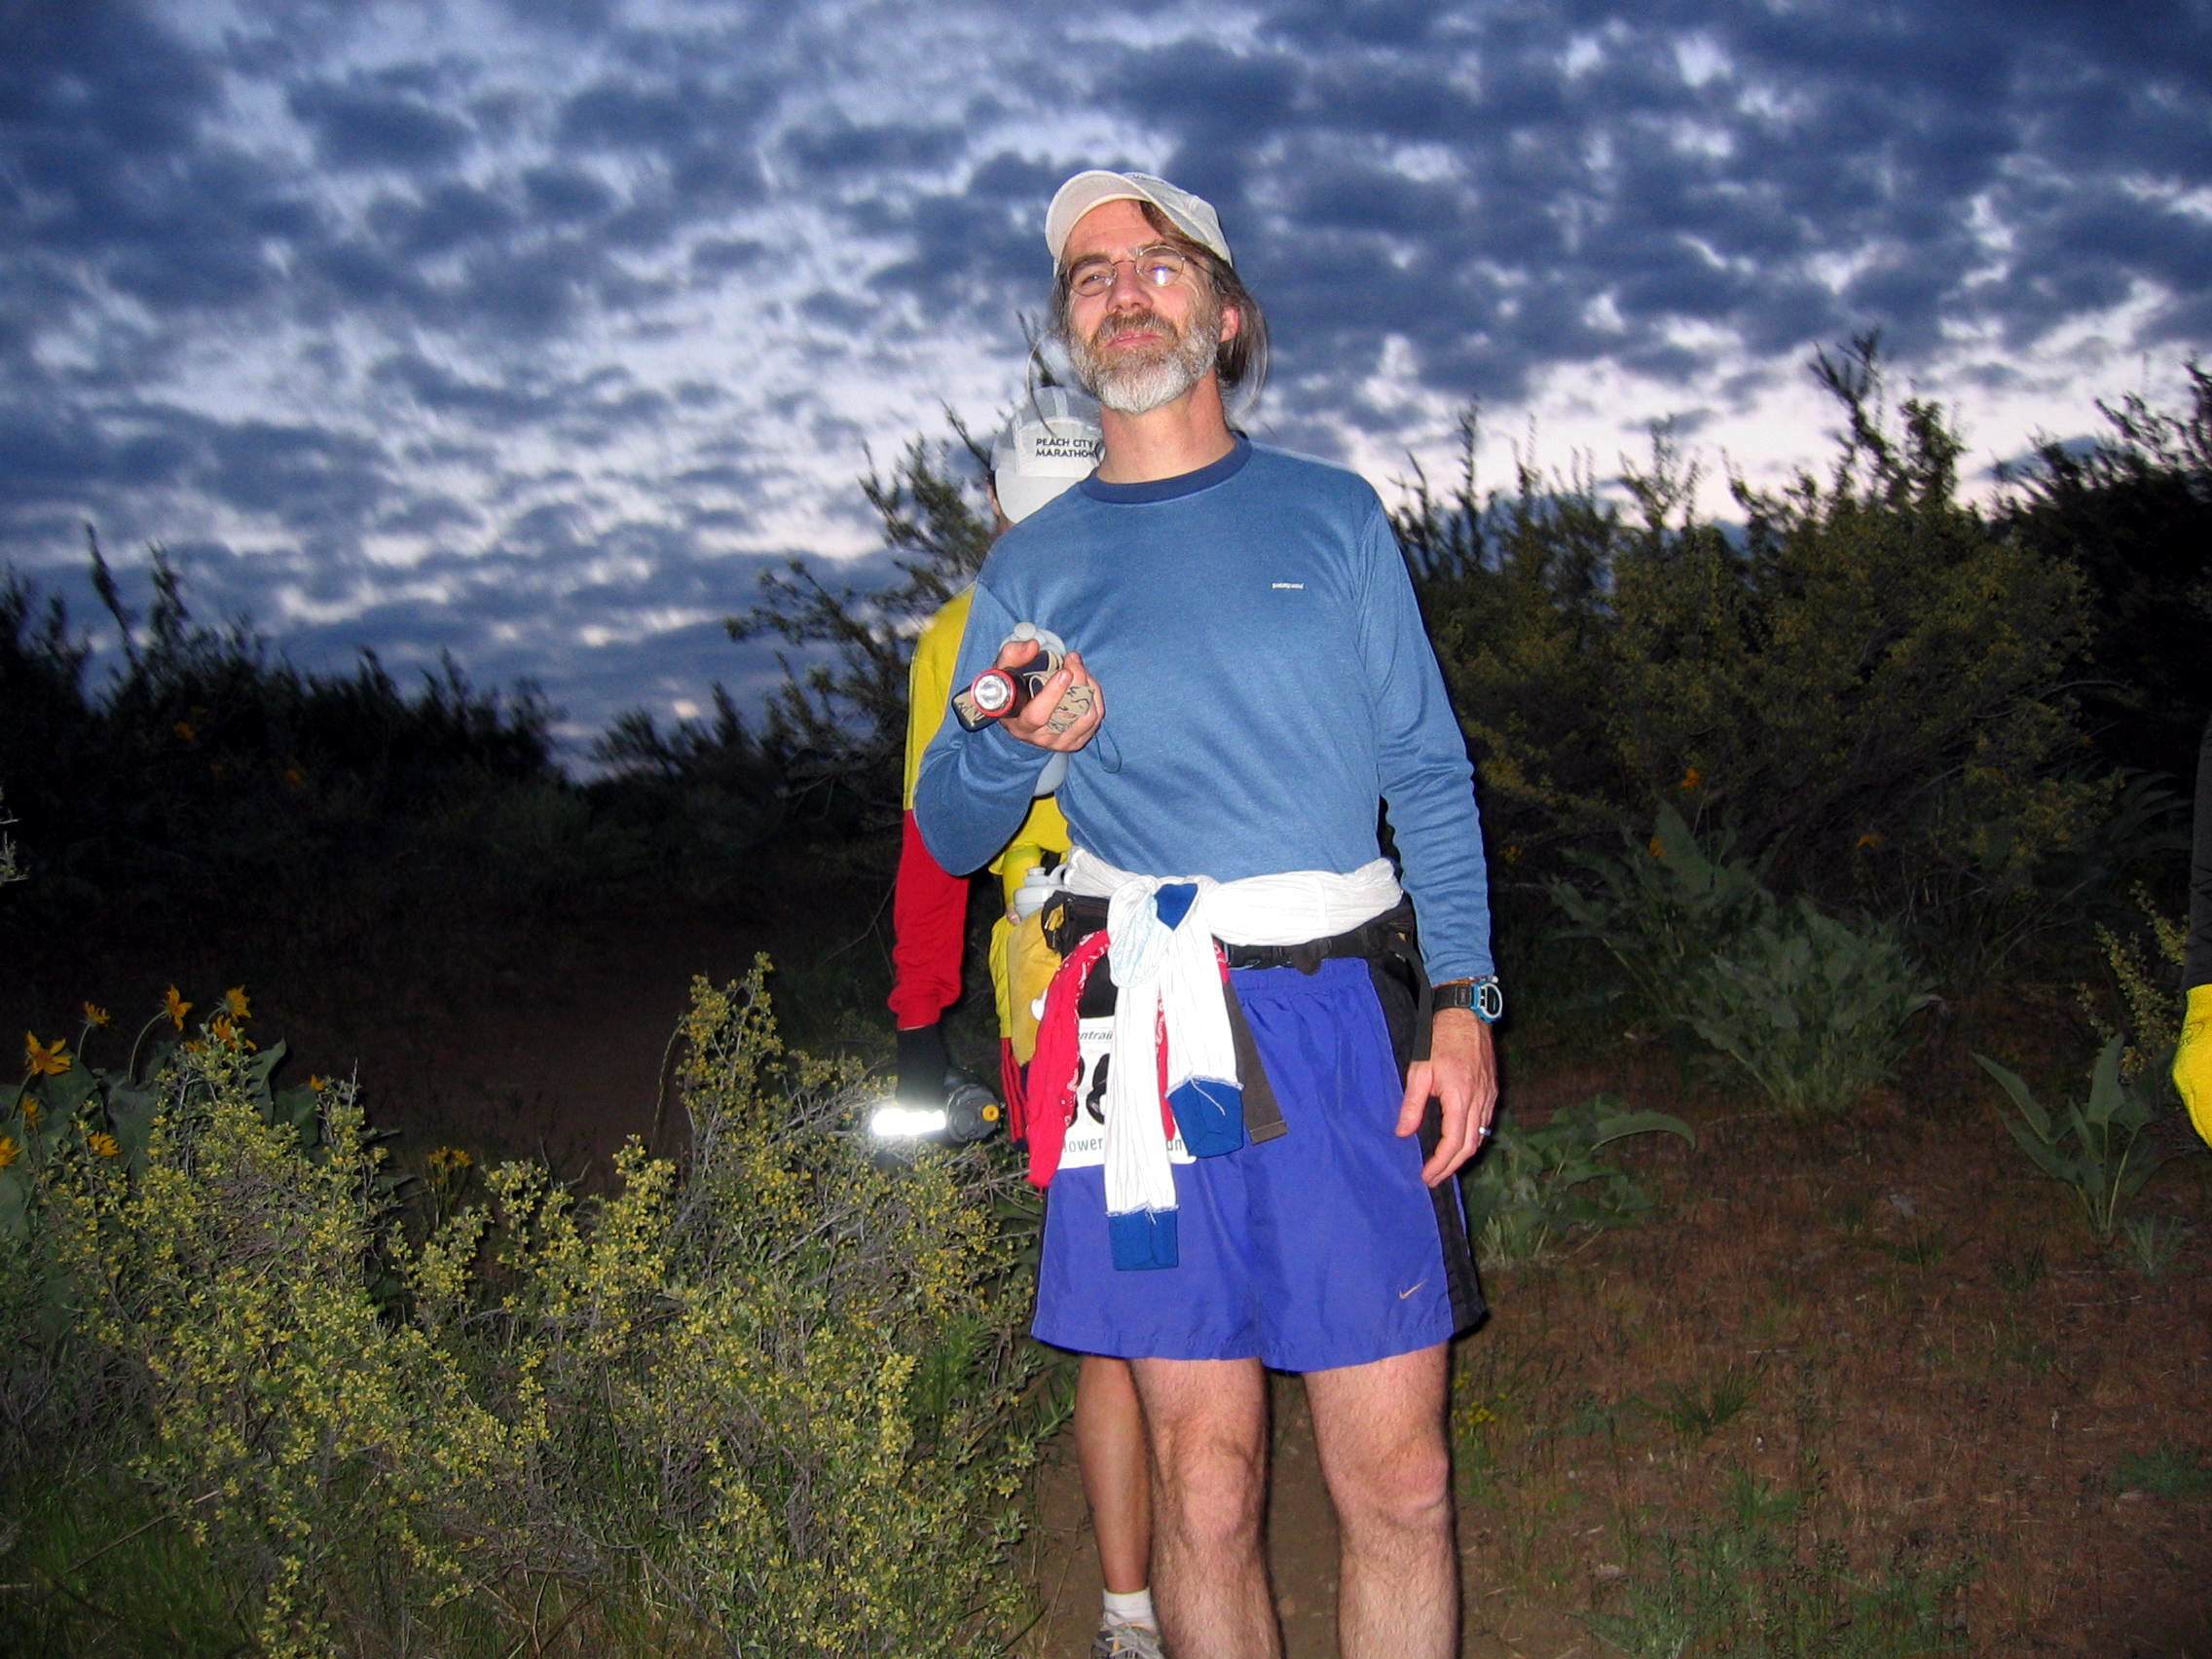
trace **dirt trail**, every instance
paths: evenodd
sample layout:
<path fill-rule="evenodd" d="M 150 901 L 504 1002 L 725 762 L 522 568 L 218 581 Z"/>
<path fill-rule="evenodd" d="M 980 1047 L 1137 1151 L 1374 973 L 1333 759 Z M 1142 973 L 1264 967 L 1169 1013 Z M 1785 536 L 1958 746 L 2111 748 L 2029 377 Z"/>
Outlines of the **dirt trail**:
<path fill-rule="evenodd" d="M 1285 1641 L 1285 1659 L 1335 1659 L 1334 1613 L 1337 1573 L 1337 1534 L 1300 1388 L 1279 1377 L 1273 1391 L 1274 1442 L 1270 1505 L 1269 1547 Z M 1049 1450 L 1040 1477 L 1037 1524 L 1023 1550 L 1025 1566 L 1043 1607 L 1043 1618 L 1019 1650 L 1025 1659 L 1072 1659 L 1087 1652 L 1100 1607 L 1101 1582 L 1097 1558 L 1078 1477 L 1072 1439 L 1065 1435 Z"/>
<path fill-rule="evenodd" d="M 1269 1556 L 1287 1659 L 1336 1659 L 1337 1530 L 1301 1388 L 1294 1379 L 1272 1379 L 1273 1440 L 1269 1507 Z M 1048 1453 L 1040 1474 L 1037 1525 L 1024 1546 L 1023 1560 L 1044 1613 L 1018 1651 L 1024 1659 L 1071 1659 L 1085 1653 L 1097 1617 L 1102 1588 L 1095 1549 L 1080 1487 L 1072 1440 L 1064 1436 Z M 1466 1610 L 1461 1659 L 1596 1659 L 1603 1652 L 1580 1624 L 1548 1607 L 1513 1604 L 1486 1567 L 1493 1539 L 1480 1513 L 1461 1505 L 1459 1547 Z"/>

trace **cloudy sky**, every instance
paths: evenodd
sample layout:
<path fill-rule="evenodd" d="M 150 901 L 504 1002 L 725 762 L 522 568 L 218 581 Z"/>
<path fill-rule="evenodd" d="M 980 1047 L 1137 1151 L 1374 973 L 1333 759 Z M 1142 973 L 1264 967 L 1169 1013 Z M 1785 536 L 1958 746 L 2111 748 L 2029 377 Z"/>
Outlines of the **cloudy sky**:
<path fill-rule="evenodd" d="M 1275 332 L 1276 378 L 1250 423 L 1263 437 L 1349 461 L 1388 493 L 1412 455 L 1448 465 L 1456 411 L 1481 400 L 1493 480 L 1532 430 L 1542 459 L 1615 471 L 1661 417 L 1709 463 L 1763 479 L 1822 456 L 1828 420 L 1803 369 L 1811 350 L 1879 326 L 1899 382 L 1952 404 L 1977 465 L 2096 425 L 2095 399 L 2172 394 L 2182 360 L 2212 348 L 2212 0 L 1255 0 L 1048 7 L 1006 0 L 0 0 L 0 562 L 87 612 L 82 526 L 90 520 L 138 596 L 150 540 L 174 552 L 203 618 L 244 614 L 302 666 L 344 668 L 363 645 L 402 668 L 450 649 L 480 684 L 536 678 L 585 737 L 619 708 L 685 713 L 718 678 L 747 697 L 772 669 L 722 635 L 764 563 L 795 551 L 865 562 L 877 547 L 854 477 L 954 411 L 987 424 L 1023 383 L 1023 328 L 1049 277 L 1038 224 L 1054 184 L 1089 164 L 1157 170 L 1212 199 Z"/>

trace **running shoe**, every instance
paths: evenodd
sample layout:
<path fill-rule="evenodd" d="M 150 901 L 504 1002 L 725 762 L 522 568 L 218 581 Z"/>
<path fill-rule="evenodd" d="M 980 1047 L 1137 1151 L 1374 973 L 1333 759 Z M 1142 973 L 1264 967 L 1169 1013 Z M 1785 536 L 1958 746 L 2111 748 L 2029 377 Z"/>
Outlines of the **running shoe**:
<path fill-rule="evenodd" d="M 1165 1659 L 1159 1634 L 1149 1625 L 1109 1620 L 1100 1625 L 1089 1653 L 1089 1659 Z"/>

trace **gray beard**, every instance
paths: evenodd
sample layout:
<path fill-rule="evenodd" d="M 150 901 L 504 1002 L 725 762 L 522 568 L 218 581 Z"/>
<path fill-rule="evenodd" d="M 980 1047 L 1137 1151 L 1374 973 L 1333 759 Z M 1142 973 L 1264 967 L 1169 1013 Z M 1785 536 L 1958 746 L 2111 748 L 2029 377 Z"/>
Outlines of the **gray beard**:
<path fill-rule="evenodd" d="M 1072 341 L 1069 354 L 1080 384 L 1106 408 L 1128 416 L 1139 416 L 1169 404 L 1192 389 L 1215 364 L 1220 318 L 1218 309 L 1207 307 L 1193 315 L 1189 329 L 1176 333 L 1164 319 L 1155 318 L 1157 325 L 1172 333 L 1165 350 L 1156 355 L 1109 361 L 1101 357 L 1092 340 Z"/>

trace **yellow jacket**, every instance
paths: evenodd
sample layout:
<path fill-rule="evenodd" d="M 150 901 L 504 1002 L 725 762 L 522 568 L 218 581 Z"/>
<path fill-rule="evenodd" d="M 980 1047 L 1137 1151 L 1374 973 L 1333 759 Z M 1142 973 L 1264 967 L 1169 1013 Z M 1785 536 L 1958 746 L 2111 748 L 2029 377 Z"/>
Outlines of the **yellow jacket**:
<path fill-rule="evenodd" d="M 911 814 L 921 756 L 949 712 L 954 665 L 971 608 L 973 589 L 959 593 L 938 611 L 918 636 L 911 663 L 908 719 L 905 746 L 903 807 Z M 1005 909 L 1009 909 L 1028 868 L 1046 863 L 1048 857 L 1064 858 L 1071 844 L 1068 826 L 1055 800 L 1049 796 L 1037 799 L 1015 834 L 989 866 L 1000 881 Z M 1008 988 L 1009 925 L 1004 913 L 992 932 L 991 966 L 1001 1033 L 1012 1038 L 1022 1024 L 1033 1043 L 1034 1023 L 1019 1019 Z"/>

